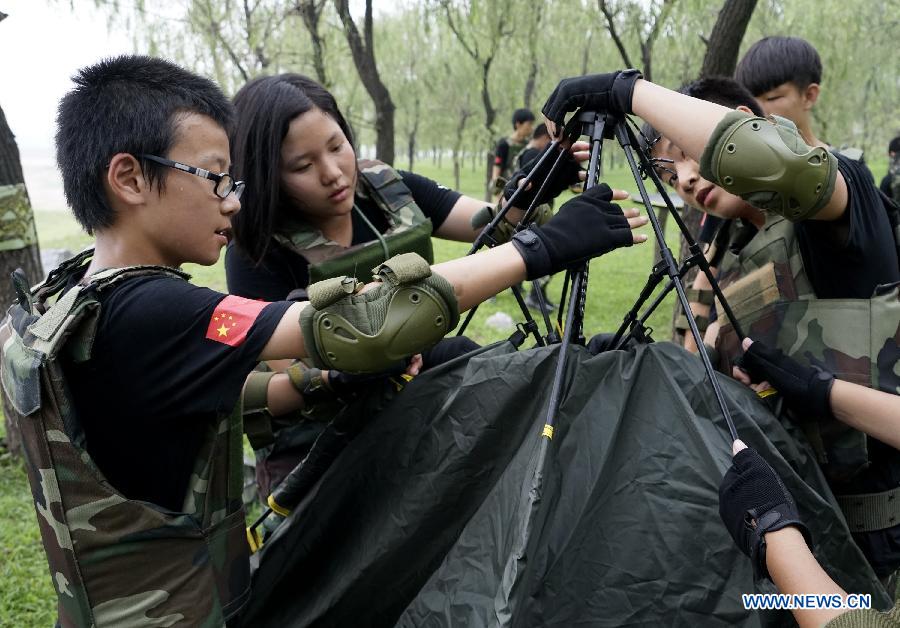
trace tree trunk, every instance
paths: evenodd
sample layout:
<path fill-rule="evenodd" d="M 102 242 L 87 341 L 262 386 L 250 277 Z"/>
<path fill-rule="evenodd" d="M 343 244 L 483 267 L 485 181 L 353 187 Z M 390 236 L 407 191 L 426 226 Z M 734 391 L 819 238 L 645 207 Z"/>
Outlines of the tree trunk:
<path fill-rule="evenodd" d="M 394 133 L 394 120 L 395 106 L 387 88 L 380 78 L 375 58 L 373 37 L 372 0 L 366 0 L 366 7 L 362 37 L 349 11 L 349 0 L 335 0 L 335 6 L 342 22 L 345 35 L 361 81 L 372 99 L 375 109 L 376 159 L 393 165 L 395 156 Z"/>
<path fill-rule="evenodd" d="M 701 77 L 714 76 L 732 76 L 736 66 L 740 45 L 758 0 L 726 0 L 718 15 L 708 40 L 707 49 L 700 73 Z M 686 205 L 682 215 L 687 228 L 695 238 L 699 233 L 701 212 L 690 208 Z M 677 342 L 675 322 L 681 310 L 680 304 L 676 302 L 672 320 L 672 339 Z M 689 253 L 687 242 L 682 236 L 679 259 L 685 259 Z M 686 287 L 691 285 L 696 274 L 696 267 L 683 279 Z"/>
<path fill-rule="evenodd" d="M 524 108 L 531 110 L 531 104 L 535 88 L 536 80 L 538 69 L 538 65 L 536 61 L 532 61 L 526 81 L 523 96 Z"/>
<path fill-rule="evenodd" d="M 469 118 L 473 113 L 469 111 L 465 110 L 460 113 L 452 152 L 453 170 L 455 191 L 460 189 L 460 154 L 462 146 L 464 132 Z"/>
<path fill-rule="evenodd" d="M 581 68 L 581 75 L 588 75 L 590 51 L 592 46 L 593 35 L 593 31 L 589 26 L 589 28 L 585 45 L 582 51 Z"/>
<path fill-rule="evenodd" d="M 487 157 L 485 165 L 486 169 L 485 174 L 485 182 L 484 198 L 485 202 L 493 202 L 493 192 L 491 184 L 492 178 L 494 161 L 496 156 L 492 147 L 487 152 Z"/>
<path fill-rule="evenodd" d="M 707 47 L 700 74 L 701 77 L 716 76 L 732 76 L 736 67 L 740 45 L 758 0 L 725 0 L 709 37 Z"/>
<path fill-rule="evenodd" d="M 641 70 L 644 77 L 647 81 L 652 82 L 652 42 L 641 41 L 640 43 L 642 64 Z"/>
<path fill-rule="evenodd" d="M 325 0 L 300 0 L 297 5 L 296 9 L 300 14 L 310 36 L 313 49 L 313 62 L 317 80 L 328 89 L 329 85 L 325 68 L 324 57 L 324 42 L 319 30 L 319 24 L 325 5 Z"/>
<path fill-rule="evenodd" d="M 411 173 L 414 169 L 414 164 L 417 136 L 420 120 L 420 98 L 417 96 L 414 102 L 414 117 L 412 126 L 407 135 L 408 168 Z"/>
<path fill-rule="evenodd" d="M 494 134 L 493 126 L 496 116 L 496 111 L 492 105 L 489 88 L 489 73 L 493 60 L 493 56 L 487 59 L 482 65 L 482 99 L 485 115 L 484 127 L 487 133 L 489 143 L 492 142 Z M 484 183 L 484 201 L 490 202 L 493 196 L 491 187 L 493 155 L 491 155 L 486 169 Z"/>
<path fill-rule="evenodd" d="M 490 82 L 489 75 L 493 60 L 493 56 L 483 61 L 482 68 L 482 100 L 485 113 L 485 128 L 489 136 L 493 136 L 495 134 L 493 126 L 496 118 L 496 110 L 493 106 L 490 94 Z"/>
<path fill-rule="evenodd" d="M 25 202 L 17 205 L 23 215 L 18 223 L 24 227 L 18 231 L 27 231 L 26 237 L 19 239 L 26 245 L 8 249 L 0 248 L 0 304 L 4 313 L 16 297 L 10 281 L 10 275 L 16 268 L 21 268 L 31 283 L 36 283 L 43 278 L 39 249 L 35 232 L 33 215 L 24 185 L 24 180 L 18 148 L 1 107 L 0 110 L 0 188 L 7 186 L 21 186 L 21 194 L 19 198 Z M 5 394 L 1 393 L 2 397 L 6 434 L 6 447 L 13 457 L 21 455 L 21 439 L 17 424 L 18 416 Z"/>
<path fill-rule="evenodd" d="M 538 63 L 539 59 L 538 53 L 539 31 L 541 18 L 544 12 L 540 10 L 535 10 L 531 12 L 527 37 L 529 71 L 525 83 L 523 103 L 524 108 L 531 110 L 537 75 L 539 67 Z"/>

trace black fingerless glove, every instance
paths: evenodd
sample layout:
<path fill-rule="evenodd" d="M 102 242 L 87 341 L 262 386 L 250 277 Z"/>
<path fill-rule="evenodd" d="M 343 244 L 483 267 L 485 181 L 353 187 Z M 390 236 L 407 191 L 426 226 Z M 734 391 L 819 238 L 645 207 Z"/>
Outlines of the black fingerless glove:
<path fill-rule="evenodd" d="M 542 155 L 553 149 L 554 153 L 547 157 L 534 174 L 528 189 L 521 190 L 515 200 L 514 206 L 524 210 L 530 207 L 534 201 L 539 191 L 543 188 L 540 198 L 535 204 L 546 203 L 554 199 L 571 186 L 580 183 L 579 173 L 582 171 L 580 165 L 568 150 L 557 147 L 548 146 L 541 155 L 530 161 L 512 175 L 503 192 L 504 197 L 508 202 L 519 188 L 519 182 L 527 176 L 538 163 Z M 560 152 L 566 150 L 559 165 L 548 179 L 548 175 Z"/>
<path fill-rule="evenodd" d="M 784 398 L 793 409 L 802 415 L 822 420 L 834 418 L 830 405 L 830 393 L 835 377 L 830 373 L 813 366 L 804 366 L 787 356 L 779 349 L 773 349 L 755 340 L 750 347 L 740 359 L 737 364 L 748 373 L 755 384 L 767 380 Z"/>
<path fill-rule="evenodd" d="M 525 261 L 528 280 L 556 273 L 591 258 L 597 257 L 614 249 L 633 245 L 633 237 L 628 222 L 619 206 L 611 203 L 612 191 L 605 183 L 586 191 L 563 204 L 558 213 L 543 226 L 533 226 L 518 233 L 512 238 L 512 242 Z"/>
<path fill-rule="evenodd" d="M 811 548 L 811 535 L 805 524 L 801 521 L 793 498 L 776 472 L 755 450 L 748 448 L 736 454 L 719 487 L 719 513 L 734 542 L 751 559 L 756 579 L 769 577 L 766 561 L 766 542 L 764 537 L 767 532 L 776 531 L 789 526 L 796 526 L 803 535 L 807 543 Z"/>
<path fill-rule="evenodd" d="M 546 102 L 542 110 L 546 118 L 558 124 L 563 123 L 566 113 L 581 108 L 592 111 L 622 115 L 632 113 L 632 96 L 635 83 L 642 76 L 639 70 L 631 69 L 612 73 L 588 75 L 563 79 L 554 90 Z"/>
<path fill-rule="evenodd" d="M 399 377 L 404 374 L 409 362 L 405 360 L 395 367 L 378 373 L 348 373 L 338 370 L 329 370 L 328 375 L 328 386 L 340 400 L 347 401 L 373 384 L 390 377 Z"/>

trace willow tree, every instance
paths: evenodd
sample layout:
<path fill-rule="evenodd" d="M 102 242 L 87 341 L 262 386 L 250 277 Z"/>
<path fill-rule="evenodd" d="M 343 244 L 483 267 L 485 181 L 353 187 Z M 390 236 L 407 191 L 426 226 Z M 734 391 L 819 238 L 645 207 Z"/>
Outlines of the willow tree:
<path fill-rule="evenodd" d="M 10 278 L 13 271 L 20 267 L 33 284 L 42 279 L 43 273 L 33 213 L 25 184 L 18 146 L 1 107 L 0 110 L 0 301 L 4 313 L 16 297 Z M 21 448 L 19 434 L 13 419 L 17 414 L 3 393 L 3 404 L 5 419 L 7 448 L 14 455 L 19 455 Z M 0 22 L 8 16 L 0 12 Z"/>

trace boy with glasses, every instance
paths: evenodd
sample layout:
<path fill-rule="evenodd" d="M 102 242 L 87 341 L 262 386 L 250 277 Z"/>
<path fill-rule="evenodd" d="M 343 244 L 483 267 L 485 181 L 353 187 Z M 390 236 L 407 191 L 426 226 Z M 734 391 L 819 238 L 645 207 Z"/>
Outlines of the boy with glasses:
<path fill-rule="evenodd" d="M 541 276 L 615 248 L 646 239 L 630 232 L 645 221 L 610 204 L 611 191 L 602 188 L 563 207 L 557 218 L 483 254 L 428 267 L 422 258 L 399 256 L 378 267 L 378 284 L 365 286 L 348 277 L 310 285 L 310 303 L 252 301 L 192 285 L 179 267 L 185 263 L 214 264 L 228 241 L 243 185 L 228 174 L 231 105 L 214 83 L 160 59 L 125 55 L 81 70 L 59 107 L 57 150 L 66 196 L 79 223 L 96 238 L 95 248 L 53 270 L 45 283 L 30 290 L 22 279 L 17 282 L 18 299 L 1 328 L 3 388 L 17 410 L 41 532 L 59 602 L 60 625 L 221 625 L 236 618 L 249 594 L 249 555 L 241 495 L 241 390 L 248 375 L 259 361 L 309 357 L 318 367 L 377 373 L 433 344 L 456 325 L 459 312 L 528 277 Z M 263 391 L 269 409 L 300 408 L 304 401 L 287 374 L 270 374 Z"/>

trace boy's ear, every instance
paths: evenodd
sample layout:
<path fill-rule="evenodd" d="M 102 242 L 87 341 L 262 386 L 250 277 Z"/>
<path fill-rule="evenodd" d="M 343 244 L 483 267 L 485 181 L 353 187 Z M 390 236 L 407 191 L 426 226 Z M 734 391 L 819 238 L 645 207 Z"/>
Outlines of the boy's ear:
<path fill-rule="evenodd" d="M 736 110 L 741 111 L 745 113 L 747 113 L 753 116 L 757 115 L 748 107 L 744 105 L 740 105 L 736 107 Z"/>
<path fill-rule="evenodd" d="M 110 161 L 106 175 L 106 183 L 109 194 L 120 202 L 130 205 L 142 204 L 146 193 L 149 189 L 149 185 L 144 176 L 140 163 L 133 155 L 126 153 L 117 153 Z"/>
<path fill-rule="evenodd" d="M 815 104 L 819 96 L 820 90 L 819 84 L 815 83 L 811 83 L 802 91 L 802 95 L 810 108 Z"/>

